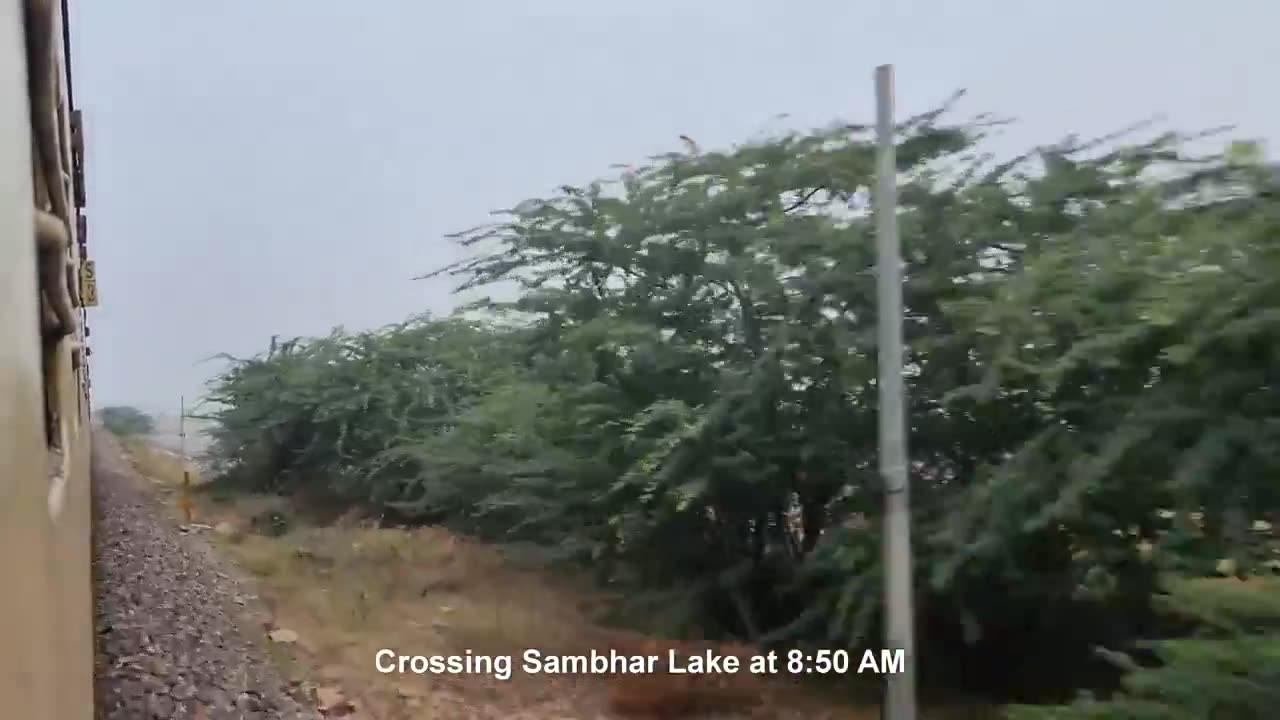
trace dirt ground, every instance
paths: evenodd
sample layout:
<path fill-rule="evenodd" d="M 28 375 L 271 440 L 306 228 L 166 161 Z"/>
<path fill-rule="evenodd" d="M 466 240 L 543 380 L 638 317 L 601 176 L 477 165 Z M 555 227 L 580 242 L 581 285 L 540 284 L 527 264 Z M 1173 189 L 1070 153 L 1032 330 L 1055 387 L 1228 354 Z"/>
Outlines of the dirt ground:
<path fill-rule="evenodd" d="M 136 443 L 129 449 L 133 462 L 162 505 L 189 535 L 204 537 L 252 586 L 251 594 L 262 601 L 253 622 L 269 635 L 268 649 L 284 676 L 327 715 L 386 720 L 477 718 L 587 720 L 619 717 L 618 707 L 658 718 L 688 716 L 701 709 L 700 716 L 868 720 L 879 716 L 878 707 L 825 700 L 784 673 L 773 677 L 742 672 L 706 680 L 663 674 L 614 678 L 596 674 L 528 673 L 521 667 L 523 654 L 531 649 L 546 655 L 575 655 L 614 648 L 637 655 L 657 647 L 650 638 L 604 629 L 591 619 L 600 598 L 575 579 L 506 562 L 496 550 L 436 528 L 405 530 L 372 527 L 356 518 L 325 527 L 302 526 L 278 498 L 217 499 L 206 493 L 181 491 L 182 464 L 173 453 Z M 375 661 L 381 649 L 404 655 L 512 657 L 509 679 L 484 671 L 450 673 L 380 672 Z M 291 517 L 292 525 L 277 536 L 253 526 L 253 518 L 268 517 L 273 510 Z M 988 709 L 951 708 L 925 717 L 992 718 Z"/>

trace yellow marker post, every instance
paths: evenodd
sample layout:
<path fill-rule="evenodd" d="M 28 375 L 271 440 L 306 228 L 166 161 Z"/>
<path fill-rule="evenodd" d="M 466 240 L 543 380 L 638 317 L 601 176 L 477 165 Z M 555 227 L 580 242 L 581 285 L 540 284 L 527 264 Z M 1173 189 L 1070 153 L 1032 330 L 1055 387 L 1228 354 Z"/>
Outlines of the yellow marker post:
<path fill-rule="evenodd" d="M 180 507 L 183 513 L 185 523 L 191 524 L 193 520 L 193 507 L 190 490 L 190 476 L 188 471 L 184 467 L 183 476 L 183 482 L 179 501 Z"/>

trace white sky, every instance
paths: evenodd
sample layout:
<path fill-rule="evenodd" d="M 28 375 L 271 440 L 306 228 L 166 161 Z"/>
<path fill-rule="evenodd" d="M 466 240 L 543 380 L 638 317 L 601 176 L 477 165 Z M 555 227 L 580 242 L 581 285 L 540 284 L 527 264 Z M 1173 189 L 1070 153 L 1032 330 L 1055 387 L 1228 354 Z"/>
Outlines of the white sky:
<path fill-rule="evenodd" d="M 393 322 L 420 311 L 449 312 L 454 302 L 448 282 L 413 282 L 411 278 L 457 257 L 445 234 L 487 221 L 488 211 L 609 173 L 608 165 L 678 148 L 677 135 L 688 134 L 706 148 L 730 144 L 762 131 L 781 112 L 799 126 L 822 125 L 837 118 L 871 121 L 874 65 L 896 64 L 900 117 L 930 108 L 961 87 L 971 91 L 961 110 L 1013 116 L 1020 121 L 1000 143 L 1009 153 L 1071 133 L 1100 134 L 1162 111 L 1179 130 L 1234 124 L 1241 136 L 1274 139 L 1280 122 L 1280 97 L 1271 89 L 1280 3 L 1270 0 L 1076 0 L 1070 3 L 1017 1 L 795 0 L 573 0 L 442 2 L 391 0 L 72 0 L 75 95 L 86 116 L 90 249 L 98 266 L 101 306 L 91 311 L 95 403 L 175 407 L 180 394 L 196 396 L 213 367 L 196 362 L 221 351 L 246 356 L 265 349 L 271 335 L 322 334 L 338 323 L 355 330 Z"/>

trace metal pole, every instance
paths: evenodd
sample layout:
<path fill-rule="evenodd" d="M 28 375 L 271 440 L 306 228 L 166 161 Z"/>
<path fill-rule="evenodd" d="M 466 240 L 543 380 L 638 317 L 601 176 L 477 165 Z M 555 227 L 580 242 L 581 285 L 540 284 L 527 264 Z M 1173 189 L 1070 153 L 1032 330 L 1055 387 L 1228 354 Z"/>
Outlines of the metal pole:
<path fill-rule="evenodd" d="M 183 477 L 180 500 L 184 517 L 187 524 L 192 523 L 192 506 L 190 494 L 190 478 L 185 447 L 185 396 L 180 396 L 180 415 L 179 419 L 180 459 Z"/>
<path fill-rule="evenodd" d="M 180 396 L 179 438 L 180 440 L 180 457 L 183 462 L 185 468 L 185 461 L 186 457 L 185 452 L 185 396 Z"/>
<path fill-rule="evenodd" d="M 874 197 L 878 256 L 877 291 L 878 307 L 880 471 L 885 485 L 884 558 L 885 643 L 889 649 L 901 649 L 905 657 L 904 672 L 888 675 L 884 717 L 888 720 L 917 720 L 913 626 L 914 622 L 905 410 L 902 275 L 902 266 L 896 217 L 897 205 L 897 173 L 895 147 L 893 69 L 891 65 L 883 65 L 876 68 L 877 124 L 877 189 Z"/>

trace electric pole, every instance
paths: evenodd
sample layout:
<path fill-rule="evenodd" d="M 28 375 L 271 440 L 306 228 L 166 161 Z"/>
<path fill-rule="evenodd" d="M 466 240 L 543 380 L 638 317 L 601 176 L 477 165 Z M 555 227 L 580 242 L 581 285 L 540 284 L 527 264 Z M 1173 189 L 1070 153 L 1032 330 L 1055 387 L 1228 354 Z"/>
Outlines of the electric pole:
<path fill-rule="evenodd" d="M 914 623 L 910 529 L 909 482 L 906 440 L 903 321 L 903 273 L 897 222 L 897 174 L 895 144 L 893 66 L 878 66 L 875 75 L 877 111 L 877 180 L 874 201 L 878 257 L 877 290 L 879 371 L 878 375 L 880 471 L 885 486 L 884 559 L 885 644 L 888 649 L 901 649 L 905 657 L 903 672 L 888 675 L 883 717 L 887 720 L 917 720 L 914 639 Z"/>

